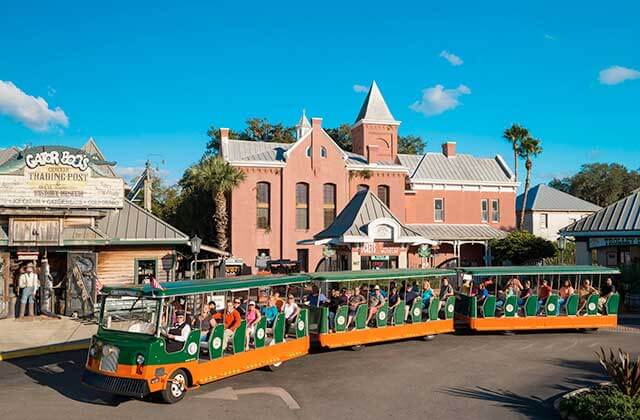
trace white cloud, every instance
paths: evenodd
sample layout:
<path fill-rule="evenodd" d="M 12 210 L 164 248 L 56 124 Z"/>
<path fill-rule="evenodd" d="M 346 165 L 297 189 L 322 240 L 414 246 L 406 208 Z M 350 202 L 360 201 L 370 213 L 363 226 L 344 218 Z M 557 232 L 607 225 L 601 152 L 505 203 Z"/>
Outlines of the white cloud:
<path fill-rule="evenodd" d="M 134 178 L 139 176 L 144 170 L 144 166 L 137 167 L 131 166 L 116 166 L 114 169 L 117 175 L 124 178 Z"/>
<path fill-rule="evenodd" d="M 369 91 L 369 87 L 363 85 L 355 84 L 354 83 L 353 88 L 354 92 L 361 93 L 366 93 Z"/>
<path fill-rule="evenodd" d="M 544 34 L 544 38 L 548 40 L 554 40 L 556 39 L 555 36 L 554 36 L 550 34 Z"/>
<path fill-rule="evenodd" d="M 460 57 L 456 55 L 445 50 L 443 50 L 440 54 L 439 56 L 445 58 L 451 65 L 455 66 L 459 66 L 463 64 L 464 62 Z"/>
<path fill-rule="evenodd" d="M 616 65 L 605 69 L 600 71 L 599 76 L 599 80 L 601 84 L 610 85 L 616 85 L 628 80 L 640 79 L 640 71 Z"/>
<path fill-rule="evenodd" d="M 55 126 L 60 126 L 67 127 L 69 123 L 68 118 L 62 109 L 58 107 L 52 110 L 49 106 L 45 99 L 28 95 L 11 82 L 0 80 L 0 114 L 8 115 L 33 130 L 40 132 L 46 131 Z"/>
<path fill-rule="evenodd" d="M 439 84 L 437 85 L 423 90 L 421 100 L 414 103 L 409 107 L 414 111 L 419 112 L 427 116 L 432 116 L 441 114 L 449 110 L 455 109 L 460 103 L 459 98 L 463 95 L 467 95 L 471 93 L 471 91 L 466 85 L 460 84 L 456 89 L 445 89 L 443 85 Z"/>

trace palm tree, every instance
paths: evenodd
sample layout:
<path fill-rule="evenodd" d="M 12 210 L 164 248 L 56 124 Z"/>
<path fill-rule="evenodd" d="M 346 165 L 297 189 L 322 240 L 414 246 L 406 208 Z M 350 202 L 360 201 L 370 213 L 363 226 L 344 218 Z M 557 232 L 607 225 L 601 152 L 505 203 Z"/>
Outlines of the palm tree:
<path fill-rule="evenodd" d="M 524 223 L 525 208 L 527 201 L 528 192 L 530 183 L 532 164 L 532 157 L 538 156 L 543 150 L 539 140 L 527 135 L 527 137 L 521 141 L 518 150 L 518 156 L 525 160 L 526 177 L 525 182 L 522 205 L 522 209 L 520 216 L 519 227 L 521 227 Z"/>
<path fill-rule="evenodd" d="M 512 126 L 504 131 L 503 138 L 505 139 L 512 145 L 514 161 L 514 170 L 515 180 L 517 183 L 518 173 L 518 165 L 519 147 L 523 140 L 529 137 L 529 133 L 527 129 L 523 127 L 518 124 L 512 124 Z"/>
<path fill-rule="evenodd" d="M 191 167 L 187 170 L 183 184 L 186 188 L 197 188 L 212 194 L 214 206 L 213 222 L 215 231 L 216 245 L 221 249 L 226 251 L 228 247 L 228 241 L 227 234 L 229 221 L 227 211 L 226 194 L 238 186 L 245 178 L 245 173 L 224 161 L 221 157 L 215 156 L 209 156 L 204 158 L 198 164 Z"/>

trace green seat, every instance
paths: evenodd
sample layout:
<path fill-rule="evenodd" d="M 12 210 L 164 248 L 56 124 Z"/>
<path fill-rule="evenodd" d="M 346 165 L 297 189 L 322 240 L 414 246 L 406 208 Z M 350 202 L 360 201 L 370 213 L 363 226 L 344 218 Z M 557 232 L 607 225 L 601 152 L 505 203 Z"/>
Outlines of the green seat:
<path fill-rule="evenodd" d="M 368 315 L 368 308 L 367 304 L 361 304 L 357 307 L 355 315 L 355 328 L 359 330 L 365 328 L 366 326 L 366 322 Z"/>
<path fill-rule="evenodd" d="M 377 327 L 383 327 L 387 326 L 388 320 L 388 313 L 389 311 L 388 302 L 386 302 L 381 306 L 379 307 L 377 312 L 376 313 L 376 323 Z"/>
<path fill-rule="evenodd" d="M 284 342 L 285 334 L 285 326 L 286 328 L 285 316 L 283 313 L 279 313 L 276 318 L 274 322 L 273 332 L 274 340 L 276 344 Z"/>
<path fill-rule="evenodd" d="M 346 330 L 348 318 L 348 305 L 341 305 L 337 308 L 334 322 L 335 326 L 335 332 L 342 332 Z"/>
<path fill-rule="evenodd" d="M 451 296 L 447 298 L 444 308 L 445 319 L 451 319 L 454 317 L 455 311 L 456 302 L 456 298 L 455 296 Z"/>
<path fill-rule="evenodd" d="M 395 308 L 394 307 L 393 318 L 393 324 L 396 325 L 403 325 L 405 322 L 405 304 L 403 300 L 399 300 L 399 301 Z"/>
<path fill-rule="evenodd" d="M 477 318 L 478 316 L 477 300 L 477 296 L 473 296 L 468 299 L 469 304 L 468 313 L 470 318 Z"/>
<path fill-rule="evenodd" d="M 409 318 L 410 318 L 412 323 L 418 323 L 422 321 L 422 311 L 424 307 L 422 300 L 420 297 L 416 297 L 418 298 L 415 298 L 413 303 L 410 309 Z"/>
<path fill-rule="evenodd" d="M 428 310 L 429 318 L 430 321 L 438 320 L 438 316 L 440 307 L 440 301 L 436 298 L 432 298 L 430 302 Z"/>
<path fill-rule="evenodd" d="M 518 307 L 517 301 L 517 297 L 515 295 L 511 295 L 506 298 L 503 308 L 505 318 L 506 317 L 513 317 L 516 315 Z"/>
<path fill-rule="evenodd" d="M 484 303 L 483 301 L 482 310 L 482 314 L 483 318 L 491 318 L 495 317 L 496 301 L 496 300 L 495 296 L 491 295 L 487 297 L 486 297 Z"/>
<path fill-rule="evenodd" d="M 320 307 L 319 310 L 320 314 L 318 330 L 319 333 L 328 333 L 329 331 L 329 309 L 326 307 Z"/>
<path fill-rule="evenodd" d="M 308 336 L 308 309 L 301 309 L 296 319 L 295 326 L 296 338 L 302 338 Z"/>
<path fill-rule="evenodd" d="M 596 315 L 598 314 L 598 310 L 599 296 L 596 294 L 592 294 L 587 298 L 586 307 L 586 314 L 589 315 Z"/>
<path fill-rule="evenodd" d="M 214 360 L 222 357 L 224 352 L 223 344 L 224 326 L 223 324 L 218 324 L 210 333 L 208 342 L 209 358 L 212 360 Z"/>
<path fill-rule="evenodd" d="M 571 294 L 567 299 L 566 304 L 565 302 L 566 311 L 567 315 L 571 315 L 574 316 L 577 314 L 579 302 L 579 297 L 575 294 Z"/>
<path fill-rule="evenodd" d="M 267 319 L 263 316 L 260 320 L 256 325 L 254 334 L 254 338 L 255 348 L 260 348 L 264 347 L 266 338 L 266 331 Z"/>
<path fill-rule="evenodd" d="M 558 304 L 559 299 L 558 295 L 551 294 L 546 300 L 544 307 L 544 311 L 547 317 L 555 317 L 557 314 L 559 310 L 559 302 Z"/>
<path fill-rule="evenodd" d="M 528 297 L 525 303 L 524 308 L 524 313 L 526 317 L 536 316 L 537 308 L 537 304 L 538 300 L 537 296 L 533 295 Z"/>
<path fill-rule="evenodd" d="M 235 354 L 243 352 L 245 350 L 246 340 L 246 330 L 247 328 L 245 320 L 242 320 L 240 326 L 234 331 L 232 343 L 233 343 L 233 353 Z"/>
<path fill-rule="evenodd" d="M 605 311 L 605 314 L 610 315 L 614 315 L 618 314 L 618 311 L 620 298 L 619 294 L 615 293 L 614 292 L 607 300 L 604 307 Z"/>

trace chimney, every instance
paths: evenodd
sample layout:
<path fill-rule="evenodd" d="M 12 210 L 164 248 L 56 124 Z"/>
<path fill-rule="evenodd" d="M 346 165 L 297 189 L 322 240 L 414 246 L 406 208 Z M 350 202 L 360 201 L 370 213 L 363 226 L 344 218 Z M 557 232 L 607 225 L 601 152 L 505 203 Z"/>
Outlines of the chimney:
<path fill-rule="evenodd" d="M 367 156 L 366 156 L 369 163 L 369 164 L 378 162 L 379 160 L 379 149 L 378 145 L 373 145 L 369 144 L 371 145 L 367 145 Z"/>
<path fill-rule="evenodd" d="M 456 155 L 456 142 L 450 141 L 448 141 L 442 144 L 442 153 L 447 157 L 455 157 Z"/>
<path fill-rule="evenodd" d="M 323 119 L 318 117 L 314 117 L 311 121 L 312 127 L 314 129 L 321 129 L 322 127 L 322 121 Z"/>
<path fill-rule="evenodd" d="M 228 140 L 229 138 L 229 128 L 220 128 L 220 139 L 223 140 Z"/>

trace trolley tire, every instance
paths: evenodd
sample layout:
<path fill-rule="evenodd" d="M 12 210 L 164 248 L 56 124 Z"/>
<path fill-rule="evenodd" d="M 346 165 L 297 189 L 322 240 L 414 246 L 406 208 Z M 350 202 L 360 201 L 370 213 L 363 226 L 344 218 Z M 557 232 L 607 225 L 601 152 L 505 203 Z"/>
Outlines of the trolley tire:
<path fill-rule="evenodd" d="M 160 395 L 163 401 L 169 404 L 173 404 L 178 402 L 183 399 L 187 389 L 188 379 L 187 373 L 182 369 L 178 369 L 172 373 L 166 385 L 164 390 L 161 391 Z"/>
<path fill-rule="evenodd" d="M 279 363 L 272 364 L 267 366 L 267 369 L 272 372 L 279 370 L 283 363 L 284 362 L 277 362 Z"/>
<path fill-rule="evenodd" d="M 364 349 L 364 345 L 353 345 L 352 347 L 351 345 L 351 350 L 354 351 L 360 351 Z"/>
<path fill-rule="evenodd" d="M 432 341 L 434 340 L 436 336 L 434 335 L 425 335 L 427 336 L 423 336 L 422 339 L 424 341 Z"/>
<path fill-rule="evenodd" d="M 515 335 L 515 331 L 511 330 L 504 330 L 503 333 L 503 335 L 508 336 L 513 336 Z"/>
<path fill-rule="evenodd" d="M 598 330 L 598 328 L 582 328 L 584 329 L 579 329 L 579 332 L 586 334 L 593 334 L 597 332 Z"/>

